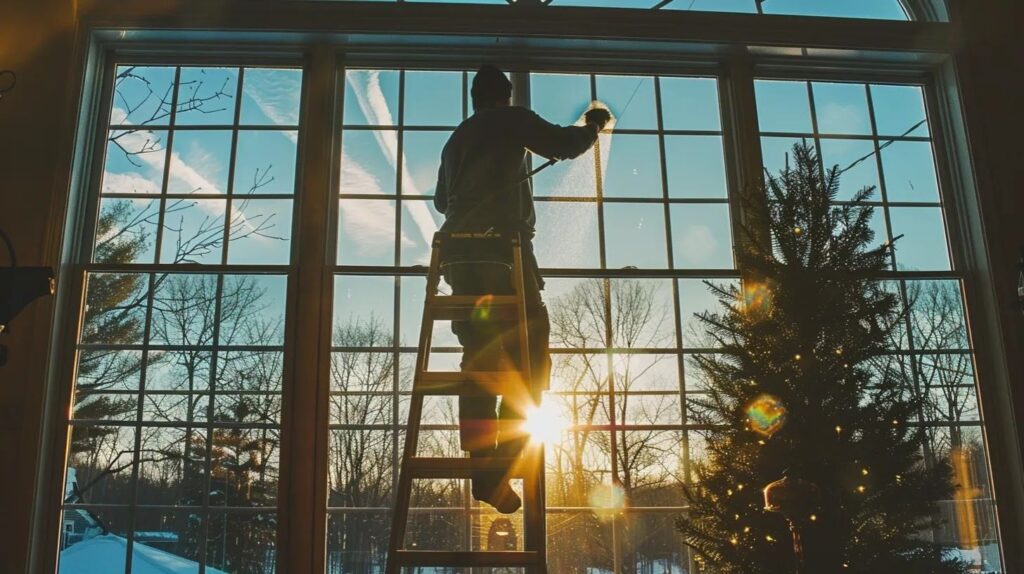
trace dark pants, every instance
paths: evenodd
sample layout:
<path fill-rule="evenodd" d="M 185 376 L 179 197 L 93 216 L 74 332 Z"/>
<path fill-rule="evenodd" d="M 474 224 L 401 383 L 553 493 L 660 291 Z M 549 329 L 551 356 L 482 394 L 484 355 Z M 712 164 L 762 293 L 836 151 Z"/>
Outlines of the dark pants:
<path fill-rule="evenodd" d="M 520 429 L 525 408 L 539 401 L 541 392 L 548 388 L 551 365 L 548 346 L 550 326 L 548 314 L 540 295 L 542 284 L 530 243 L 523 244 L 525 294 L 531 378 L 523 387 L 501 397 L 499 409 L 497 396 L 459 396 L 460 443 L 463 449 L 469 451 L 471 457 L 517 457 L 527 442 Z M 452 328 L 463 347 L 462 371 L 488 371 L 521 370 L 520 338 L 516 322 L 507 320 L 489 320 L 483 315 L 468 321 L 454 321 Z M 486 253 L 463 253 L 446 266 L 445 278 L 452 287 L 454 295 L 507 295 L 513 293 L 511 264 L 491 259 Z"/>

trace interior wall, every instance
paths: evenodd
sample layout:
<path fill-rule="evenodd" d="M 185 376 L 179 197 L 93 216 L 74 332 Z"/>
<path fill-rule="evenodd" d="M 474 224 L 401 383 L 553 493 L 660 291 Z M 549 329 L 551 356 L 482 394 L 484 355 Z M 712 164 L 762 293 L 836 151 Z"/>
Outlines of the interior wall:
<path fill-rule="evenodd" d="M 18 74 L 18 87 L 0 99 L 0 227 L 13 238 L 22 265 L 57 265 L 68 186 L 68 170 L 80 86 L 72 85 L 76 77 L 75 34 L 77 4 L 76 0 L 4 0 L 0 29 L 0 69 L 14 69 Z M 958 71 L 967 95 L 968 130 L 977 165 L 986 234 L 989 241 L 1013 381 L 1024 380 L 1024 356 L 1020 353 L 1024 320 L 1015 305 L 1016 263 L 1024 238 L 1024 162 L 1021 157 L 1024 128 L 1024 51 L 1019 40 L 1024 36 L 1024 12 L 1018 0 L 959 0 L 965 44 L 958 58 Z M 0 489 L 4 496 L 0 526 L 0 572 L 26 572 L 32 505 L 40 445 L 47 346 L 51 333 L 52 299 L 37 300 L 10 325 L 11 333 L 0 335 L 0 343 L 9 346 L 9 363 L 0 369 Z M 1024 421 L 1024 391 L 1013 395 L 1018 421 Z M 0 254 L 0 265 L 7 265 L 6 255 Z M 1005 540 L 1005 544 L 1017 546 L 1019 541 Z"/>
<path fill-rule="evenodd" d="M 1015 421 L 1011 427 L 987 428 L 990 446 L 998 443 L 1024 445 L 1024 356 L 1021 351 L 1024 340 L 1024 316 L 1016 292 L 1019 259 L 1024 255 L 1024 164 L 1021 160 L 1021 135 L 1024 131 L 1024 53 L 1020 40 L 1024 34 L 1024 6 L 1018 0 L 951 0 L 952 15 L 960 25 L 963 44 L 954 61 L 959 83 L 982 220 L 996 296 L 1003 350 L 1006 356 L 1009 379 L 1009 397 Z M 1002 514 L 1003 552 L 1010 572 L 1024 563 L 1020 516 Z M 1000 486 L 998 473 L 995 478 L 997 499 L 1019 498 L 1023 485 L 1006 477 Z M 975 331 L 973 342 L 979 353 L 1001 343 Z M 1016 462 L 998 460 L 995 455 L 991 458 L 994 469 Z M 992 432 L 1013 432 L 1017 437 L 993 436 Z M 985 388 L 981 388 L 983 404 Z"/>
<path fill-rule="evenodd" d="M 73 114 L 77 92 L 70 83 L 74 45 L 76 3 L 71 0 L 4 0 L 0 15 L 0 68 L 17 72 L 17 87 L 0 98 L 0 227 L 12 238 L 20 265 L 56 265 L 58 242 L 62 218 L 66 176 L 72 134 Z M 38 456 L 45 362 L 52 308 L 51 299 L 38 300 L 9 325 L 10 333 L 0 334 L 0 343 L 9 347 L 9 363 L 0 369 L 0 490 L 4 494 L 0 509 L 0 571 L 7 573 L 26 572 L 32 499 Z M 5 251 L 0 253 L 0 266 L 9 265 Z"/>

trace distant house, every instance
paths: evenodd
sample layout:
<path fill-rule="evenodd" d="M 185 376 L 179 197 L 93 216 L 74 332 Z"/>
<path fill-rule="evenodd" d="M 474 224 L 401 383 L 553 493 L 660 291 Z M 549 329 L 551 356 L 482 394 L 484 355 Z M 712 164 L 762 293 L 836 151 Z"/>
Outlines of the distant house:
<path fill-rule="evenodd" d="M 68 509 L 63 514 L 62 550 L 60 556 L 58 574 L 107 574 L 124 571 L 128 545 L 125 537 L 110 532 L 105 524 L 90 511 L 83 509 Z M 132 552 L 132 574 L 195 574 L 199 569 L 199 563 L 159 548 L 156 546 L 174 547 L 179 540 L 176 532 L 157 531 L 149 532 L 136 531 Z M 69 468 L 67 475 L 65 497 L 65 503 L 79 502 L 78 489 L 75 469 Z M 205 571 L 209 574 L 228 574 L 221 570 L 208 566 Z"/>

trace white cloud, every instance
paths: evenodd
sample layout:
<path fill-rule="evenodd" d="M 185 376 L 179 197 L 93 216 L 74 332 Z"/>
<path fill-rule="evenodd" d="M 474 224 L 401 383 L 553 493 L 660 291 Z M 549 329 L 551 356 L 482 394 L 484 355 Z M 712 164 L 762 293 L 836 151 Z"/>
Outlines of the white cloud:
<path fill-rule="evenodd" d="M 105 171 L 103 178 L 102 194 L 159 194 L 161 191 L 159 183 L 151 180 L 137 173 L 116 173 Z"/>
<path fill-rule="evenodd" d="M 381 88 L 379 72 L 375 71 L 348 72 L 346 77 L 356 97 L 357 103 L 369 123 L 375 125 L 393 125 L 394 121 L 385 96 Z M 408 201 L 403 203 L 419 233 L 423 243 L 430 246 L 434 233 L 439 229 L 428 205 L 422 201 Z M 373 135 L 392 169 L 398 165 L 397 151 L 397 132 L 393 130 L 375 130 Z M 409 171 L 407 163 L 403 158 L 401 167 L 403 186 L 403 194 L 414 195 L 421 193 Z M 365 78 L 365 82 L 358 79 Z"/>
<path fill-rule="evenodd" d="M 694 265 L 705 262 L 714 258 L 718 250 L 718 243 L 711 229 L 704 225 L 696 225 L 686 229 L 679 242 L 682 249 L 677 251 L 677 256 L 681 257 L 686 263 Z"/>
<path fill-rule="evenodd" d="M 395 216 L 395 208 L 392 202 L 381 200 L 344 200 L 340 217 L 338 234 L 343 234 L 346 239 L 342 245 L 354 245 L 360 255 L 374 255 L 390 250 L 394 238 Z M 379 180 L 373 175 L 348 156 L 342 156 L 341 178 L 354 193 L 384 195 Z M 403 234 L 400 239 L 403 245 L 412 245 L 412 241 Z"/>
<path fill-rule="evenodd" d="M 245 76 L 246 93 L 258 107 L 263 114 L 275 124 L 282 125 L 298 125 L 299 100 L 301 95 L 301 75 L 296 73 L 282 72 L 270 72 L 256 73 L 249 71 Z M 297 142 L 297 134 L 293 131 L 288 131 L 283 134 L 293 142 Z"/>
<path fill-rule="evenodd" d="M 176 152 L 171 152 L 170 157 L 170 176 L 182 188 L 204 194 L 224 194 L 223 190 L 205 177 L 195 168 L 187 162 Z M 145 128 L 123 134 L 119 140 L 120 145 L 130 152 L 146 149 L 159 137 Z M 148 167 L 162 174 L 165 157 L 162 144 L 157 151 L 136 154 L 130 157 Z M 222 216 L 225 212 L 223 201 L 199 201 L 196 206 L 211 216 Z M 248 221 L 244 214 L 232 205 L 232 218 L 242 226 L 241 234 L 254 230 L 257 226 Z M 113 117 L 127 116 L 123 109 L 115 107 L 112 112 Z M 258 241 L 274 241 L 258 235 L 252 238 Z"/>

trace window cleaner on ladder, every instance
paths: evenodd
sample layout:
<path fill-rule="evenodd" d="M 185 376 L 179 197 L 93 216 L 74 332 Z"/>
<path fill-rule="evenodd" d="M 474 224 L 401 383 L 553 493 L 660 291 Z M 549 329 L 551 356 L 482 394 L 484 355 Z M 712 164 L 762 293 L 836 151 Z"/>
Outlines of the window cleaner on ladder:
<path fill-rule="evenodd" d="M 511 105 L 512 82 L 495 66 L 485 65 L 474 75 L 471 92 L 474 114 L 457 127 L 443 148 L 434 202 L 437 209 L 446 216 L 441 232 L 481 233 L 491 230 L 507 235 L 518 233 L 522 241 L 529 349 L 530 397 L 504 396 L 498 409 L 497 396 L 483 394 L 459 396 L 460 443 L 472 458 L 495 458 L 512 459 L 518 457 L 527 441 L 521 429 L 526 410 L 548 386 L 551 364 L 548 350 L 549 318 L 540 293 L 544 285 L 532 247 L 536 218 L 530 181 L 532 174 L 559 160 L 576 158 L 592 147 L 611 117 L 606 108 L 594 107 L 585 113 L 583 126 L 559 126 L 548 122 L 529 109 Z M 503 371 L 502 361 L 516 362 L 520 356 L 514 322 L 473 320 L 452 322 L 452 329 L 463 346 L 462 371 Z M 493 252 L 482 252 L 478 242 L 467 242 L 468 251 L 448 254 L 443 266 L 445 279 L 452 287 L 453 295 L 504 294 L 512 292 L 509 265 Z M 478 500 L 489 503 L 502 513 L 514 513 L 522 503 L 508 483 L 508 472 L 490 470 L 473 473 L 472 494 Z M 542 167 L 529 174 L 526 159 L 528 151 L 549 159 Z"/>

